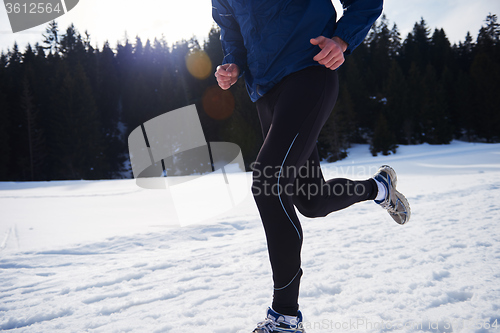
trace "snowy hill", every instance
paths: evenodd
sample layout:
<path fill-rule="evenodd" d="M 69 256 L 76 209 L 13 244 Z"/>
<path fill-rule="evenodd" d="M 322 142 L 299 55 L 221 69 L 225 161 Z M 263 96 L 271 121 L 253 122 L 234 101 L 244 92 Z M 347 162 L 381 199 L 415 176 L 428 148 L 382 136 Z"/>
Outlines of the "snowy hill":
<path fill-rule="evenodd" d="M 138 188 L 132 180 L 0 183 L 0 330 L 12 332 L 212 332 L 220 333 L 251 332 L 271 302 L 272 282 L 264 235 L 256 207 L 250 196 L 237 207 L 200 225 L 178 226 L 171 217 L 172 206 L 167 203 L 165 192 Z M 455 142 L 446 146 L 401 146 L 396 155 L 371 157 L 365 144 L 353 147 L 348 158 L 340 162 L 322 165 L 326 177 L 368 178 L 381 164 L 390 164 L 398 173 L 398 188 L 409 198 L 413 218 L 408 225 L 399 226 L 381 209 L 371 202 L 362 203 L 320 219 L 301 218 L 304 231 L 303 264 L 300 305 L 304 315 L 307 332 L 387 332 L 500 332 L 500 145 L 475 144 Z M 251 178 L 250 173 L 239 176 Z"/>

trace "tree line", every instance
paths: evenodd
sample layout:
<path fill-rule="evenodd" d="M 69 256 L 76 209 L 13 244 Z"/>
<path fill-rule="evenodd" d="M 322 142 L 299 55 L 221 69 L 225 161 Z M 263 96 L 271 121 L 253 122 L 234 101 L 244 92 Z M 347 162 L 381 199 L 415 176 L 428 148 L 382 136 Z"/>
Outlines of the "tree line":
<path fill-rule="evenodd" d="M 350 143 L 357 142 L 369 143 L 372 154 L 396 152 L 398 144 L 447 144 L 454 139 L 469 141 L 496 142 L 500 141 L 500 29 L 496 15 L 489 14 L 475 41 L 468 32 L 464 41 L 451 45 L 443 29 L 435 29 L 432 33 L 423 18 L 415 24 L 413 30 L 402 40 L 396 24 L 390 25 L 385 15 L 375 23 L 364 43 L 350 55 L 340 71 L 341 89 L 339 100 L 328 123 L 330 130 L 324 131 L 322 143 L 324 154 L 334 160 L 345 156 Z"/>
<path fill-rule="evenodd" d="M 187 105 L 196 104 L 207 142 L 226 141 L 240 145 L 247 167 L 254 161 L 263 139 L 255 106 L 248 97 L 242 79 L 227 92 L 217 88 L 213 73 L 223 57 L 218 28 L 213 27 L 202 44 L 195 38 L 178 41 L 170 46 L 165 39 L 124 41 L 112 48 L 107 41 L 100 49 L 91 45 L 91 37 L 86 31 L 82 36 L 72 24 L 62 33 L 54 20 L 48 25 L 41 44 L 29 45 L 22 52 L 17 44 L 0 55 L 0 181 L 131 178 L 128 154 L 127 139 L 130 132 L 152 118 Z M 475 41 L 469 32 L 462 43 L 451 45 L 443 29 L 430 30 L 422 18 L 403 41 L 395 23 L 391 26 L 385 16 L 375 23 L 365 41 L 349 56 L 339 71 L 341 86 L 339 99 L 318 140 L 321 157 L 333 161 L 344 158 L 351 143 L 369 143 L 372 154 L 396 152 L 399 144 L 447 144 L 453 139 L 488 142 L 500 142 L 500 29 L 496 15 L 489 14 Z M 210 75 L 202 77 L 192 75 L 186 65 L 186 58 L 201 51 L 205 53 Z M 231 110 L 220 118 L 209 111 L 207 101 Z"/>

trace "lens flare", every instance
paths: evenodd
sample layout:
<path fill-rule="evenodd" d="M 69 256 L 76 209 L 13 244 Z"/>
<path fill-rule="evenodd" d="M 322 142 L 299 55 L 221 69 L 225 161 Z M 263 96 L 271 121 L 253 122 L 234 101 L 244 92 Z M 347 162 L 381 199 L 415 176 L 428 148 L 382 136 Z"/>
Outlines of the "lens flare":
<path fill-rule="evenodd" d="M 232 93 L 228 90 L 223 90 L 216 85 L 212 85 L 207 88 L 204 93 L 202 100 L 203 107 L 206 113 L 212 118 L 218 120 L 223 120 L 231 116 L 234 110 L 235 105 L 235 101 Z"/>
<path fill-rule="evenodd" d="M 205 51 L 199 50 L 192 50 L 186 57 L 186 64 L 187 68 L 191 75 L 198 79 L 202 80 L 207 78 L 211 73 L 212 69 L 212 65 L 211 61 Z"/>

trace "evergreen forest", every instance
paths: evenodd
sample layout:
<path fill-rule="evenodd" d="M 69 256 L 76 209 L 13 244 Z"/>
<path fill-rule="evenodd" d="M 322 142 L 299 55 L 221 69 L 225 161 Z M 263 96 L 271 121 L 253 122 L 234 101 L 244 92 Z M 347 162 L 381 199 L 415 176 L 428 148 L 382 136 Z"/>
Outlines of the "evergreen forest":
<path fill-rule="evenodd" d="M 218 28 L 214 26 L 202 43 L 195 38 L 168 43 L 165 39 L 143 41 L 139 38 L 118 42 L 115 47 L 106 42 L 101 48 L 93 46 L 90 34 L 82 34 L 72 25 L 62 31 L 54 20 L 47 27 L 40 42 L 20 50 L 17 44 L 0 54 L 0 181 L 30 181 L 131 178 L 127 142 L 130 132 L 145 122 L 166 112 L 192 104 L 196 105 L 207 142 L 227 141 L 240 145 L 247 169 L 255 159 L 263 139 L 255 106 L 248 97 L 243 79 L 226 92 L 217 87 L 213 74 L 223 57 Z M 475 40 L 469 32 L 460 43 L 452 45 L 443 29 L 430 30 L 423 17 L 407 36 L 401 37 L 396 24 L 390 24 L 385 15 L 375 23 L 365 41 L 347 59 L 339 70 L 340 86 L 339 99 L 318 140 L 321 157 L 330 162 L 346 157 L 351 143 L 369 144 L 372 155 L 397 153 L 397 146 L 419 144 L 448 144 L 453 140 L 480 142 L 500 142 L 500 25 L 495 14 L 489 14 Z M 209 67 L 208 75 L 195 74 L 185 63 L 194 57 Z"/>

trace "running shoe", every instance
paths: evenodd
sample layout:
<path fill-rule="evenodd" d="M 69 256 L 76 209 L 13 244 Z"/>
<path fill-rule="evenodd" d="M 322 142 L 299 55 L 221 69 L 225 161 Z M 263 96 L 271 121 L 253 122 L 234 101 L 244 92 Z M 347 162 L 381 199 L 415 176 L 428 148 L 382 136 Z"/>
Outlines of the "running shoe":
<path fill-rule="evenodd" d="M 294 319 L 288 320 L 285 316 L 275 312 L 272 308 L 268 308 L 267 313 L 267 318 L 263 321 L 258 323 L 256 328 L 251 333 L 268 333 L 277 332 L 300 333 L 305 333 L 305 332 L 302 326 L 302 313 L 298 310 L 298 316 L 292 318 Z"/>
<path fill-rule="evenodd" d="M 375 200 L 375 202 L 388 211 L 389 215 L 399 224 L 406 224 L 410 220 L 411 212 L 408 201 L 403 194 L 396 190 L 397 180 L 396 172 L 390 166 L 382 165 L 373 177 L 377 181 L 384 185 L 386 192 L 386 197 L 382 200 L 379 201 Z"/>

